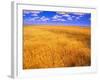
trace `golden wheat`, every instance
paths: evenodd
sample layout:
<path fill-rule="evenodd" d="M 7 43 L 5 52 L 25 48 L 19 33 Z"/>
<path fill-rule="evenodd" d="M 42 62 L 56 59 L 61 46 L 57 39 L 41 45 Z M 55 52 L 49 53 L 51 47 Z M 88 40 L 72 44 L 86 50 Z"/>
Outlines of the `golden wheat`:
<path fill-rule="evenodd" d="M 90 27 L 81 27 L 75 26 L 77 27 L 71 26 L 52 26 L 54 27 L 47 25 L 49 26 L 45 25 L 41 26 L 42 25 L 36 25 L 32 26 L 24 26 L 24 45 L 23 62 L 23 68 L 26 69 L 43 68 L 48 68 L 65 67 L 83 66 L 89 66 L 91 64 L 91 60 L 90 49 L 91 49 L 90 44 Z"/>

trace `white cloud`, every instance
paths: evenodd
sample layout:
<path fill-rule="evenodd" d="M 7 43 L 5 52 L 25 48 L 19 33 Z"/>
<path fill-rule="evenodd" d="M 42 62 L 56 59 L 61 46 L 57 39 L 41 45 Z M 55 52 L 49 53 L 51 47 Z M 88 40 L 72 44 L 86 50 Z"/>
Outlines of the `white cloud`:
<path fill-rule="evenodd" d="M 23 16 L 26 16 L 26 14 L 23 14 Z"/>
<path fill-rule="evenodd" d="M 66 18 L 68 19 L 67 20 L 73 21 L 71 20 L 73 20 L 71 16 Z"/>
<path fill-rule="evenodd" d="M 81 17 L 76 17 L 76 20 L 79 20 L 80 18 Z"/>
<path fill-rule="evenodd" d="M 67 21 L 64 19 L 54 19 L 51 21 Z"/>
<path fill-rule="evenodd" d="M 30 12 L 28 10 L 24 10 L 23 13 L 25 14 L 29 14 Z"/>
<path fill-rule="evenodd" d="M 29 21 L 48 21 L 50 19 L 44 16 L 40 17 L 37 16 L 29 19 L 27 20 Z"/>
<path fill-rule="evenodd" d="M 38 16 L 38 14 L 34 13 L 32 13 L 31 16 Z"/>
<path fill-rule="evenodd" d="M 57 21 L 57 19 L 52 19 L 52 21 Z"/>
<path fill-rule="evenodd" d="M 67 21 L 61 17 L 56 17 L 56 16 L 51 20 L 54 21 Z"/>
<path fill-rule="evenodd" d="M 56 15 L 52 17 L 52 21 L 67 21 L 61 17 L 63 17 L 64 16 Z"/>
<path fill-rule="evenodd" d="M 66 17 L 70 17 L 70 15 L 69 14 L 65 14 L 62 16 Z"/>
<path fill-rule="evenodd" d="M 73 20 L 72 16 L 68 14 L 65 14 L 61 16 L 57 15 L 56 15 L 52 17 L 53 21 L 67 21 L 62 17 L 66 17 L 66 19 L 71 21 L 72 20 Z"/>
<path fill-rule="evenodd" d="M 33 14 L 30 16 L 38 16 L 38 14 L 42 11 L 31 11 L 29 12 Z"/>
<path fill-rule="evenodd" d="M 67 21 L 64 19 L 57 19 L 60 21 Z"/>
<path fill-rule="evenodd" d="M 62 16 L 56 15 L 51 18 L 53 19 L 57 19 L 62 18 Z"/>
<path fill-rule="evenodd" d="M 48 18 L 44 16 L 43 15 L 40 19 L 40 21 L 48 21 L 50 19 Z"/>
<path fill-rule="evenodd" d="M 67 21 L 61 17 L 63 16 L 56 15 L 52 17 L 52 21 Z"/>
<path fill-rule="evenodd" d="M 74 20 L 72 19 L 76 16 L 72 16 L 68 14 L 65 14 L 62 16 L 67 18 L 67 20 L 71 20 L 69 21 Z"/>
<path fill-rule="evenodd" d="M 32 13 L 38 14 L 43 11 L 29 11 Z"/>
<path fill-rule="evenodd" d="M 70 17 L 75 18 L 77 16 L 72 16 Z"/>
<path fill-rule="evenodd" d="M 73 14 L 82 16 L 86 14 L 85 13 L 81 13 L 77 12 L 75 13 L 73 13 Z"/>
<path fill-rule="evenodd" d="M 31 16 L 38 16 L 38 14 L 42 11 L 36 11 L 28 10 L 24 10 L 23 14 L 24 12 L 24 15 L 30 14 L 31 12 Z"/>
<path fill-rule="evenodd" d="M 83 17 L 85 15 L 81 15 L 78 17 Z"/>
<path fill-rule="evenodd" d="M 82 17 L 84 16 L 82 15 L 77 16 L 75 19 L 78 20 Z"/>
<path fill-rule="evenodd" d="M 30 21 L 34 21 L 39 19 L 39 17 L 34 17 L 30 19 Z"/>

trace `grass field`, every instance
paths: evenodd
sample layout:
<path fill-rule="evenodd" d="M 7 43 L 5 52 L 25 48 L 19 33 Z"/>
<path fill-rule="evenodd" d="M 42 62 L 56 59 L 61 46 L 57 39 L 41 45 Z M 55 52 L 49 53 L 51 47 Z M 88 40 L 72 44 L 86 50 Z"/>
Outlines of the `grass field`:
<path fill-rule="evenodd" d="M 91 32 L 90 27 L 86 27 L 72 26 L 59 26 L 41 25 L 36 25 L 32 26 L 24 26 L 24 36 L 23 34 L 24 39 L 24 43 L 23 64 L 23 69 L 28 69 L 45 68 L 49 68 L 66 67 L 84 66 L 90 66 L 91 64 L 91 53 L 90 55 L 91 48 L 90 39 L 91 37 L 90 30 Z"/>

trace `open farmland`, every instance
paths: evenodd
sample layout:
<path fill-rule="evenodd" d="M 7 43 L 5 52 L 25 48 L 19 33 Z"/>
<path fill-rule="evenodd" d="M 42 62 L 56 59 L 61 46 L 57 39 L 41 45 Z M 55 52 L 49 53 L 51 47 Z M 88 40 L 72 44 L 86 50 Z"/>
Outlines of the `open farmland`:
<path fill-rule="evenodd" d="M 32 26 L 24 26 L 23 31 L 24 32 L 23 35 L 24 39 L 23 48 L 23 69 L 30 69 L 45 68 L 49 68 L 66 67 L 89 66 L 91 65 L 91 46 L 90 37 L 91 39 L 90 27 L 86 27 L 72 26 L 61 26 L 39 25 L 36 25 Z"/>

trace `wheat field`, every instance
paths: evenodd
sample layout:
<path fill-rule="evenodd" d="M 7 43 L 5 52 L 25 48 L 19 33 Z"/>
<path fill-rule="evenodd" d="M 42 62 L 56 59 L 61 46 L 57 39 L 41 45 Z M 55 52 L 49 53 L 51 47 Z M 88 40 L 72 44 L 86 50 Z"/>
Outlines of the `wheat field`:
<path fill-rule="evenodd" d="M 24 34 L 23 35 L 24 39 L 23 50 L 23 69 L 30 69 L 47 68 L 51 68 L 66 67 L 89 66 L 91 65 L 91 41 L 90 43 L 91 37 L 91 31 L 90 27 L 71 26 L 59 26 L 41 25 L 35 25 L 31 26 L 24 26 L 23 30 Z"/>

